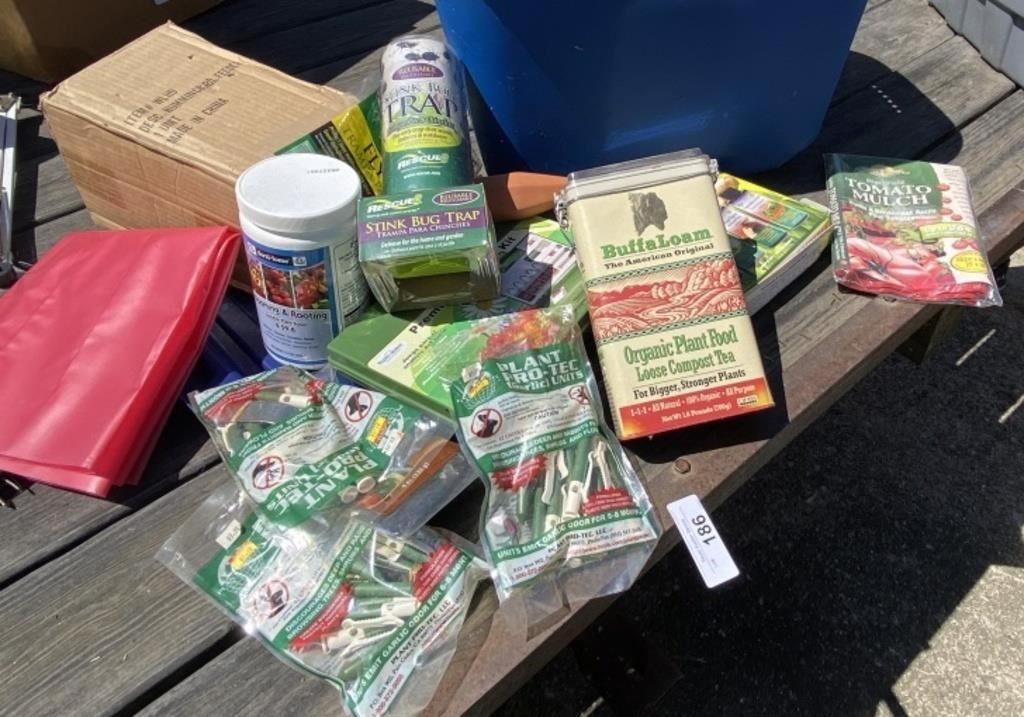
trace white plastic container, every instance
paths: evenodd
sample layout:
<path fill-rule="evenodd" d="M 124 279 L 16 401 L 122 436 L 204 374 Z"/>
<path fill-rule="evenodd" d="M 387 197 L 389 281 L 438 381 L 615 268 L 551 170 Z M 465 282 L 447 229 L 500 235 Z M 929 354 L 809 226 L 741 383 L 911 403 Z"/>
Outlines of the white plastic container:
<path fill-rule="evenodd" d="M 335 158 L 316 154 L 290 153 L 259 161 L 240 175 L 235 185 L 244 242 L 263 341 L 270 356 L 281 363 L 314 370 L 327 363 L 327 343 L 365 309 L 370 294 L 359 266 L 355 223 L 356 203 L 362 191 L 359 176 L 350 166 Z"/>

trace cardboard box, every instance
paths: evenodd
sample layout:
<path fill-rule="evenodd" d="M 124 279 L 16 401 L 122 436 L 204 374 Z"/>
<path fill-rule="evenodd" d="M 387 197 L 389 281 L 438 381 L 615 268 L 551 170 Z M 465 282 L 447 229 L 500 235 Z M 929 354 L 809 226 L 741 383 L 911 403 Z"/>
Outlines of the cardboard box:
<path fill-rule="evenodd" d="M 181 21 L 218 4 L 221 0 L 90 0 L 86 2 L 68 2 L 64 0 L 0 0 L 0 67 L 44 82 L 56 82 L 102 57 L 145 32 L 168 20 Z"/>
<path fill-rule="evenodd" d="M 239 225 L 233 185 L 240 172 L 357 103 L 355 97 L 326 87 L 310 84 L 208 43 L 200 37 L 168 22 L 62 82 L 41 99 L 42 110 L 71 175 L 96 223 L 106 226 L 131 228 L 215 224 Z M 247 270 L 235 276 L 247 283 Z"/>

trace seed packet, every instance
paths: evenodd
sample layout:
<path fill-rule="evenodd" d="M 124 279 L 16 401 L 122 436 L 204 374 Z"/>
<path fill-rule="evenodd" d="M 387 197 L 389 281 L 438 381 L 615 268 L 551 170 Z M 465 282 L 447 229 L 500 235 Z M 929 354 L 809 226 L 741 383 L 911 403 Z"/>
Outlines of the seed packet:
<path fill-rule="evenodd" d="M 451 439 L 453 426 L 381 393 L 319 380 L 301 369 L 285 366 L 189 396 L 190 401 L 239 484 L 268 520 L 290 526 L 298 525 L 318 511 L 341 504 L 374 520 L 380 528 L 402 535 L 417 529 L 472 480 Z"/>
<path fill-rule="evenodd" d="M 487 493 L 481 527 L 482 541 L 500 600 L 523 594 L 529 623 L 534 624 L 568 604 L 625 590 L 631 585 L 656 544 L 661 529 L 645 490 L 616 438 L 603 422 L 600 398 L 571 305 L 496 316 L 478 322 L 473 328 L 487 337 L 478 361 L 464 367 L 450 390 L 463 449 L 485 482 Z"/>
<path fill-rule="evenodd" d="M 967 176 L 961 167 L 925 162 L 850 155 L 826 154 L 829 202 L 836 233 L 833 248 L 833 270 L 837 282 L 852 289 L 897 299 L 922 302 L 988 306 L 1003 304 L 977 228 Z"/>
<path fill-rule="evenodd" d="M 217 605 L 289 666 L 326 680 L 340 691 L 345 712 L 356 717 L 416 715 L 429 702 L 454 652 L 457 637 L 476 586 L 486 575 L 486 568 L 472 554 L 425 529 L 405 539 L 390 538 L 359 519 L 348 519 L 334 510 L 320 513 L 298 526 L 286 527 L 262 519 L 249 499 L 230 482 L 213 493 L 160 550 L 157 559 Z"/>

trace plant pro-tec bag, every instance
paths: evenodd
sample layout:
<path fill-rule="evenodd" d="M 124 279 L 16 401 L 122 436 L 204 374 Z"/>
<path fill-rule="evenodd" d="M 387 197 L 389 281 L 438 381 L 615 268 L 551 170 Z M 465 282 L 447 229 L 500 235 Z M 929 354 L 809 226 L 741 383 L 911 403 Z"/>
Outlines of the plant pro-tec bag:
<path fill-rule="evenodd" d="M 487 492 L 481 529 L 482 541 L 500 600 L 522 594 L 529 624 L 533 626 L 572 603 L 622 591 L 631 585 L 654 548 L 660 533 L 659 522 L 642 484 L 613 433 L 603 424 L 600 398 L 571 306 L 497 316 L 480 322 L 472 329 L 487 336 L 479 361 L 463 367 L 460 378 L 450 386 L 462 446 L 485 481 Z"/>
<path fill-rule="evenodd" d="M 160 550 L 157 559 L 215 603 L 289 666 L 325 679 L 340 691 L 346 712 L 357 717 L 410 716 L 422 710 L 430 700 L 456 648 L 457 637 L 476 586 L 486 575 L 486 569 L 476 557 L 425 529 L 403 540 L 387 536 L 362 521 L 345 519 L 338 511 L 320 513 L 296 527 L 285 527 L 264 521 L 236 485 L 228 483 L 213 493 Z"/>
<path fill-rule="evenodd" d="M 267 519 L 285 525 L 298 525 L 320 510 L 343 505 L 365 516 L 390 533 L 404 535 L 417 529 L 473 479 L 451 438 L 454 428 L 448 423 L 377 392 L 320 380 L 300 369 L 284 366 L 189 396 L 191 403 L 237 481 Z"/>

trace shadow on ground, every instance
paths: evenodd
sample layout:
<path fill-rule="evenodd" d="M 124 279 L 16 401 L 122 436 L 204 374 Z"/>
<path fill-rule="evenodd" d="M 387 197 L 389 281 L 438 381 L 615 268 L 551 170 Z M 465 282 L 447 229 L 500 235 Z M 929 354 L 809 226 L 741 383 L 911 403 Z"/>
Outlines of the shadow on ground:
<path fill-rule="evenodd" d="M 674 551 L 617 604 L 643 635 L 664 649 L 681 678 L 648 714 L 822 715 L 906 714 L 892 688 L 991 565 L 1024 566 L 1021 529 L 1024 517 L 1024 407 L 1012 410 L 1024 395 L 1024 267 L 1011 268 L 1004 309 L 968 310 L 958 331 L 920 368 L 897 354 L 888 359 L 715 513 L 717 522 L 744 575 L 713 592 L 704 589 L 686 552 Z M 612 710 L 583 674 L 570 650 L 564 652 L 499 711 L 500 716 L 577 714 L 610 715 Z M 981 658 L 965 651 L 963 681 L 985 681 L 976 673 Z M 1024 613 L 1024 595 L 1018 601 L 988 609 Z"/>
<path fill-rule="evenodd" d="M 418 0 L 312 0 L 298 3 L 288 0 L 262 0 L 258 4 L 246 0 L 230 0 L 184 23 L 186 27 L 214 43 L 231 49 L 251 59 L 268 64 L 289 74 L 297 74 L 312 82 L 325 83 L 379 49 L 395 37 L 415 30 L 436 27 L 436 22 L 421 22 L 435 10 L 432 4 Z M 375 89 L 375 81 L 366 90 Z"/>

